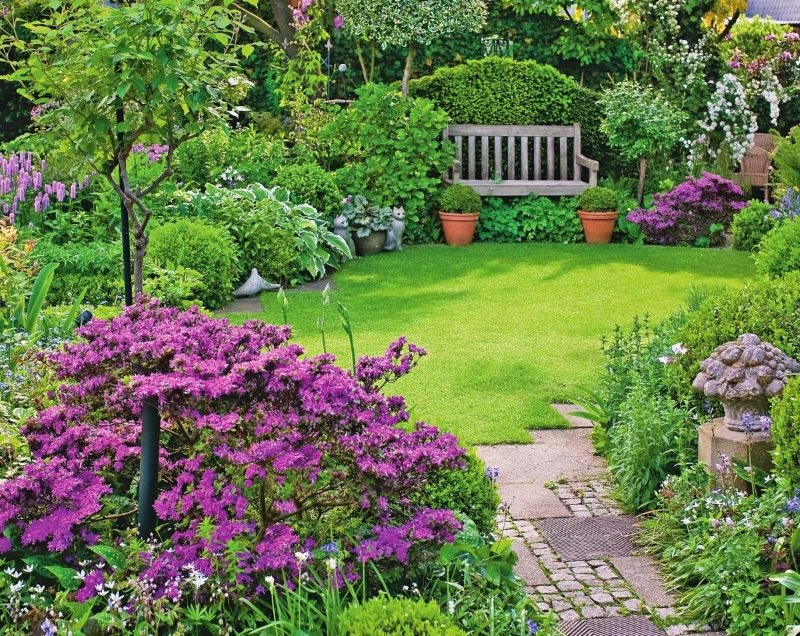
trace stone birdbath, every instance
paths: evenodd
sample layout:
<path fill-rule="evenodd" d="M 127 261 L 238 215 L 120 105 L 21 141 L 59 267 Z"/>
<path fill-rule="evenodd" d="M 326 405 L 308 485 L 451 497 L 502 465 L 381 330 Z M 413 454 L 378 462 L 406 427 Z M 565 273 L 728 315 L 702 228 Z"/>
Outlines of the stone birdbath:
<path fill-rule="evenodd" d="M 760 416 L 769 414 L 769 399 L 782 392 L 789 375 L 800 372 L 800 364 L 769 343 L 752 334 L 743 334 L 736 340 L 721 345 L 706 359 L 700 365 L 700 371 L 693 381 L 693 389 L 709 397 L 718 399 L 725 409 L 724 424 L 730 430 L 751 433 L 763 429 Z M 742 419 L 747 416 L 747 426 Z"/>

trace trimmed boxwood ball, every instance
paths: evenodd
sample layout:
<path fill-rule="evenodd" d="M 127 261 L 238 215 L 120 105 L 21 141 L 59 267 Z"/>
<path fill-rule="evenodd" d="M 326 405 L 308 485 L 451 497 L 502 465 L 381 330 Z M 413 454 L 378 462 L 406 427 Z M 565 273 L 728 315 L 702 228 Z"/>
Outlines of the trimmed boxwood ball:
<path fill-rule="evenodd" d="M 334 176 L 315 163 L 304 163 L 284 166 L 279 169 L 273 183 L 290 190 L 292 202 L 298 204 L 308 204 L 326 216 L 332 218 L 338 215 L 341 206 L 342 194 L 335 181 Z"/>
<path fill-rule="evenodd" d="M 481 209 L 481 198 L 473 189 L 468 186 L 460 184 L 454 184 L 446 189 L 441 198 L 441 209 L 446 212 L 453 213 L 479 213 Z"/>
<path fill-rule="evenodd" d="M 150 236 L 147 253 L 149 258 L 162 266 L 174 265 L 188 268 L 201 272 L 203 279 L 203 288 L 198 294 L 198 298 L 208 309 L 216 309 L 231 301 L 234 281 L 238 272 L 238 252 L 230 233 L 225 229 L 197 220 L 182 219 L 178 221 L 164 224 L 153 229 Z"/>
<path fill-rule="evenodd" d="M 617 211 L 619 200 L 617 193 L 609 188 L 601 187 L 593 187 L 586 190 L 578 199 L 578 208 L 583 211 L 590 212 L 602 212 Z"/>
<path fill-rule="evenodd" d="M 757 259 L 757 270 L 760 274 L 771 277 L 780 277 L 792 271 L 800 271 L 800 218 L 786 221 L 767 234 L 760 244 L 760 249 Z"/>
<path fill-rule="evenodd" d="M 415 601 L 400 597 L 389 597 L 383 594 L 362 604 L 352 605 L 343 612 L 339 621 L 339 635 L 344 636 L 466 636 L 465 632 L 455 626 L 434 602 L 426 602 L 421 599 Z"/>
<path fill-rule="evenodd" d="M 771 432 L 773 445 L 772 456 L 775 470 L 778 475 L 786 477 L 794 488 L 800 488 L 800 379 L 794 377 L 787 384 L 780 398 L 775 401 L 771 410 L 773 420 Z"/>

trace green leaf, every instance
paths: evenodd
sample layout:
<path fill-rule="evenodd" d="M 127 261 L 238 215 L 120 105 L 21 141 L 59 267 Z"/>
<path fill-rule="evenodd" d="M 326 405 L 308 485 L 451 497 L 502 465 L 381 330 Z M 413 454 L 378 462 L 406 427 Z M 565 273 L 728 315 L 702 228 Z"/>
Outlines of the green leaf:
<path fill-rule="evenodd" d="M 51 285 L 57 264 L 49 263 L 43 267 L 36 279 L 33 286 L 27 308 L 24 327 L 27 333 L 32 333 L 37 325 L 39 316 L 45 299 Z"/>
<path fill-rule="evenodd" d="M 100 545 L 91 546 L 89 549 L 100 556 L 111 566 L 116 569 L 123 570 L 127 567 L 127 560 L 124 554 L 117 549 L 107 545 L 99 544 Z"/>
<path fill-rule="evenodd" d="M 251 56 L 253 54 L 254 50 L 254 46 L 250 44 L 246 44 L 241 47 L 241 52 L 243 57 L 247 58 Z"/>
<path fill-rule="evenodd" d="M 77 590 L 80 586 L 81 582 L 77 575 L 77 573 L 74 569 L 61 566 L 46 566 L 46 570 L 50 572 L 59 582 L 64 589 L 72 591 Z"/>

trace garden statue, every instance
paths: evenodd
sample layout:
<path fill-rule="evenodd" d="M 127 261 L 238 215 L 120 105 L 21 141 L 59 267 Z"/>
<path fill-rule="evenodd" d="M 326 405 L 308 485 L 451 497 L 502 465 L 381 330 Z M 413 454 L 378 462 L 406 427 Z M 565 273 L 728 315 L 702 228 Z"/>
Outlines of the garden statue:
<path fill-rule="evenodd" d="M 353 241 L 347 218 L 343 214 L 334 219 L 333 226 L 333 233 L 342 238 L 346 243 L 352 257 L 356 258 L 356 251 L 354 241 Z"/>
<path fill-rule="evenodd" d="M 387 240 L 384 249 L 386 251 L 402 251 L 402 241 L 405 229 L 405 211 L 403 207 L 393 207 L 391 212 L 392 220 L 388 232 Z"/>
<path fill-rule="evenodd" d="M 763 342 L 754 334 L 743 334 L 735 341 L 720 345 L 710 356 L 700 364 L 700 372 L 693 381 L 693 389 L 709 397 L 719 399 L 725 410 L 724 424 L 731 430 L 750 433 L 763 427 L 761 416 L 769 414 L 769 399 L 782 392 L 788 375 L 800 372 L 800 364 L 769 343 Z"/>
<path fill-rule="evenodd" d="M 240 298 L 247 297 L 252 297 L 257 295 L 263 291 L 275 291 L 280 289 L 280 285 L 266 281 L 259 274 L 257 269 L 253 268 L 249 277 L 245 283 L 233 292 L 234 297 Z"/>

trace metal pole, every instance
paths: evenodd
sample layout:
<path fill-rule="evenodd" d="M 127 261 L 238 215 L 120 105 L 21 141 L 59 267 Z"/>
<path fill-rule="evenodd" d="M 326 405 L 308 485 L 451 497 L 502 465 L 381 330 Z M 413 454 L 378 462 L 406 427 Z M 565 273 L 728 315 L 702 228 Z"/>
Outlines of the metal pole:
<path fill-rule="evenodd" d="M 144 402 L 142 409 L 142 430 L 140 464 L 139 500 L 138 521 L 139 533 L 142 538 L 146 538 L 154 532 L 156 524 L 156 515 L 153 507 L 158 491 L 160 416 L 157 408 L 152 402 Z"/>
<path fill-rule="evenodd" d="M 131 306 L 133 303 L 130 240 L 129 233 L 129 220 L 123 197 L 120 197 L 121 213 L 121 228 L 122 244 L 124 287 L 125 302 L 126 306 Z M 124 110 L 121 103 L 116 112 L 117 123 L 120 124 L 124 123 Z M 117 134 L 118 146 L 118 153 L 124 142 L 124 133 L 120 130 Z M 123 188 L 121 173 L 119 169 L 119 156 L 117 156 L 118 167 L 120 182 L 120 188 Z"/>

